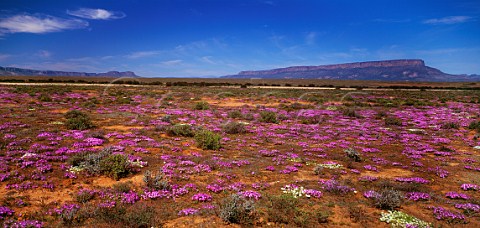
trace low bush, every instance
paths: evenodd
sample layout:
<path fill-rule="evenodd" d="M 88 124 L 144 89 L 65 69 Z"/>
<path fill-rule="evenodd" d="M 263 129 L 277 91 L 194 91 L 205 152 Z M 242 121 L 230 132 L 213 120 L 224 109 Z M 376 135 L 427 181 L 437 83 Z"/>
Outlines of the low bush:
<path fill-rule="evenodd" d="M 208 102 L 202 101 L 198 102 L 197 102 L 194 107 L 195 110 L 208 110 L 210 108 Z"/>
<path fill-rule="evenodd" d="M 39 101 L 46 102 L 50 102 L 52 101 L 51 97 L 47 94 L 41 94 L 39 98 Z"/>
<path fill-rule="evenodd" d="M 269 123 L 278 123 L 277 116 L 275 112 L 269 111 L 262 111 L 260 114 L 260 122 Z"/>
<path fill-rule="evenodd" d="M 67 119 L 66 124 L 67 129 L 72 130 L 83 130 L 90 129 L 95 127 L 91 121 L 89 116 L 86 114 L 77 110 L 73 110 L 71 111 L 70 111 L 65 114 L 65 118 Z"/>
<path fill-rule="evenodd" d="M 179 136 L 190 137 L 194 136 L 194 132 L 191 125 L 185 124 L 175 124 L 175 125 L 168 127 L 166 133 L 170 136 Z"/>
<path fill-rule="evenodd" d="M 99 221 L 107 223 L 111 225 L 117 225 L 122 223 L 126 213 L 126 208 L 122 206 L 116 206 L 112 207 L 98 207 L 93 214 L 94 214 L 94 219 L 95 219 Z"/>
<path fill-rule="evenodd" d="M 358 162 L 362 161 L 361 154 L 357 151 L 352 148 L 347 148 L 349 149 L 345 149 L 344 152 L 346 153 L 347 157 L 356 162 Z"/>
<path fill-rule="evenodd" d="M 349 216 L 352 220 L 353 221 L 357 223 L 358 222 L 363 222 L 367 217 L 366 211 L 357 205 L 348 205 L 348 210 Z"/>
<path fill-rule="evenodd" d="M 91 193 L 93 192 L 87 191 L 82 191 L 84 192 L 79 192 L 75 197 L 76 201 L 80 203 L 85 203 L 93 199 L 95 195 L 93 194 Z"/>
<path fill-rule="evenodd" d="M 475 130 L 480 133 L 480 121 L 473 121 L 469 124 L 468 128 L 472 130 Z"/>
<path fill-rule="evenodd" d="M 127 210 L 127 212 L 123 218 L 122 220 L 123 224 L 127 227 L 139 228 L 150 227 L 155 227 L 155 218 L 156 214 L 154 209 L 153 207 L 145 206 L 147 205 L 137 203 Z"/>
<path fill-rule="evenodd" d="M 268 220 L 272 222 L 279 223 L 287 224 L 292 221 L 298 209 L 299 202 L 298 198 L 296 198 L 290 194 L 284 194 L 278 195 L 267 196 L 268 201 L 267 204 L 267 209 L 266 211 L 268 216 Z"/>
<path fill-rule="evenodd" d="M 220 140 L 221 142 L 221 136 L 210 131 L 206 130 L 200 130 L 200 131 L 196 133 L 194 137 L 198 147 L 204 149 L 212 150 L 216 150 L 220 149 L 221 145 Z"/>
<path fill-rule="evenodd" d="M 385 125 L 388 126 L 401 126 L 402 124 L 402 120 L 398 118 L 394 117 L 386 117 L 384 121 L 385 121 Z"/>
<path fill-rule="evenodd" d="M 345 108 L 344 110 L 343 108 L 342 114 L 349 117 L 356 118 L 361 118 L 361 115 L 358 114 L 355 110 L 356 109 L 349 108 Z"/>
<path fill-rule="evenodd" d="M 106 148 L 101 151 L 97 153 L 91 152 L 86 152 L 74 154 L 74 155 L 70 157 L 68 161 L 70 165 L 74 166 L 75 167 L 79 167 L 83 170 L 92 175 L 97 175 L 101 174 L 100 165 L 100 161 L 111 154 L 113 152 L 109 149 L 111 148 Z"/>
<path fill-rule="evenodd" d="M 163 173 L 158 173 L 154 175 L 152 175 L 152 172 L 148 170 L 144 173 L 143 181 L 149 189 L 158 190 L 170 190 L 171 188 L 169 181 Z"/>
<path fill-rule="evenodd" d="M 392 210 L 395 208 L 399 207 L 402 202 L 403 202 L 404 196 L 400 191 L 392 189 L 381 189 L 383 190 L 379 191 L 377 196 L 373 198 L 374 202 L 374 205 L 378 208 L 388 210 Z"/>
<path fill-rule="evenodd" d="M 244 133 L 246 132 L 245 125 L 244 123 L 236 122 L 228 122 L 227 124 L 223 125 L 223 131 L 228 134 L 239 134 Z"/>
<path fill-rule="evenodd" d="M 239 110 L 236 110 L 228 112 L 228 114 L 227 114 L 229 118 L 233 118 L 235 119 L 242 118 L 243 116 L 243 115 Z"/>
<path fill-rule="evenodd" d="M 270 222 L 274 222 L 278 224 L 291 224 L 297 227 L 315 227 L 317 223 L 324 223 L 328 222 L 329 213 L 322 211 L 310 211 L 300 208 L 301 205 L 300 200 L 291 194 L 284 194 L 280 195 L 274 195 L 265 197 L 267 201 L 266 210 L 267 218 Z"/>
<path fill-rule="evenodd" d="M 128 182 L 121 182 L 113 184 L 112 187 L 115 192 L 122 193 L 127 193 L 131 191 L 132 189 L 132 182 L 130 181 L 126 181 Z"/>
<path fill-rule="evenodd" d="M 112 154 L 111 148 L 106 148 L 101 151 L 97 153 L 91 152 L 81 153 L 73 155 L 68 161 L 71 165 L 79 170 L 84 171 L 91 175 L 99 175 L 103 174 L 113 178 L 117 180 L 135 171 L 132 166 L 126 155 L 120 154 Z"/>
<path fill-rule="evenodd" d="M 223 200 L 219 207 L 219 217 L 224 221 L 229 223 L 233 223 L 247 225 L 252 225 L 255 219 L 255 206 L 253 201 L 247 200 L 243 197 L 237 194 L 233 194 Z"/>
<path fill-rule="evenodd" d="M 325 172 L 325 168 L 322 166 L 318 165 L 314 167 L 314 171 L 315 175 L 323 175 Z"/>
<path fill-rule="evenodd" d="M 460 124 L 455 122 L 447 122 L 443 124 L 442 124 L 441 128 L 444 129 L 458 129 L 460 128 Z"/>
<path fill-rule="evenodd" d="M 127 176 L 130 173 L 131 167 L 127 157 L 124 155 L 119 154 L 115 154 L 107 157 L 106 158 L 101 160 L 99 164 L 101 173 L 113 178 L 113 179 L 118 180 L 123 177 Z"/>

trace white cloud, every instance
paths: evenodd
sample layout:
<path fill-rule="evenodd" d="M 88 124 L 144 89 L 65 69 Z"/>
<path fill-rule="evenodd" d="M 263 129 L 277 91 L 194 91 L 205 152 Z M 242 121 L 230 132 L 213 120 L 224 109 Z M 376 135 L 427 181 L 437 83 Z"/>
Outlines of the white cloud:
<path fill-rule="evenodd" d="M 179 60 L 179 59 L 177 60 L 173 60 L 165 61 L 161 62 L 161 65 L 168 66 L 173 66 L 181 64 L 183 61 L 184 60 Z"/>
<path fill-rule="evenodd" d="M 125 13 L 118 11 L 111 11 L 103 9 L 80 8 L 80 9 L 73 11 L 71 11 L 67 10 L 67 14 L 78 17 L 87 19 L 98 20 L 103 20 L 120 19 L 126 17 Z"/>
<path fill-rule="evenodd" d="M 411 21 L 411 19 L 392 19 L 376 18 L 378 19 L 374 19 L 373 22 L 384 23 L 406 23 Z"/>
<path fill-rule="evenodd" d="M 273 1 L 264 1 L 263 3 L 269 5 L 274 6 L 277 4 Z"/>
<path fill-rule="evenodd" d="M 206 63 L 213 64 L 217 64 L 216 62 L 212 60 L 212 56 L 204 56 L 200 58 L 200 60 Z"/>
<path fill-rule="evenodd" d="M 141 51 L 137 52 L 134 52 L 130 54 L 126 55 L 126 57 L 132 59 L 136 59 L 141 58 L 154 56 L 159 54 L 161 52 L 159 51 Z"/>
<path fill-rule="evenodd" d="M 41 50 L 37 52 L 36 55 L 43 58 L 48 58 L 52 56 L 52 53 L 46 50 Z"/>
<path fill-rule="evenodd" d="M 455 48 L 447 48 L 443 49 L 437 49 L 425 50 L 421 50 L 415 51 L 416 54 L 423 55 L 441 55 L 450 54 L 461 51 L 463 49 Z"/>
<path fill-rule="evenodd" d="M 450 16 L 448 17 L 438 18 L 434 18 L 426 20 L 423 21 L 424 24 L 438 25 L 445 24 L 454 24 L 467 22 L 472 20 L 473 18 L 469 16 Z"/>
<path fill-rule="evenodd" d="M 71 72 L 102 72 L 97 67 L 90 65 L 92 64 L 87 64 L 65 61 L 47 61 L 45 62 L 26 63 L 18 64 L 13 64 L 9 66 L 14 67 L 16 67 L 29 69 L 42 70 L 66 71 Z"/>
<path fill-rule="evenodd" d="M 316 41 L 317 33 L 315 32 L 310 32 L 306 35 L 305 40 L 306 44 L 309 45 L 314 45 Z"/>
<path fill-rule="evenodd" d="M 88 22 L 82 20 L 74 19 L 66 19 L 45 15 L 36 15 L 21 14 L 1 19 L 0 20 L 0 34 L 13 33 L 32 33 L 39 34 L 53 32 L 58 32 L 63 30 L 84 28 L 88 26 Z"/>
<path fill-rule="evenodd" d="M 3 61 L 9 58 L 11 55 L 5 54 L 1 54 L 0 52 L 0 61 Z"/>
<path fill-rule="evenodd" d="M 108 56 L 104 56 L 99 59 L 103 60 L 108 60 L 113 58 L 116 56 L 106 55 Z"/>

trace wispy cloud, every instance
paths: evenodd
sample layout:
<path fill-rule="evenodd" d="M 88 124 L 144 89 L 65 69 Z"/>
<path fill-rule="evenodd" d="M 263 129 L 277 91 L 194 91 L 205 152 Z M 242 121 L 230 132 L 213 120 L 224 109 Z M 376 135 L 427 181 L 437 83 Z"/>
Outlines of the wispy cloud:
<path fill-rule="evenodd" d="M 0 52 L 0 61 L 3 61 L 9 58 L 11 55 L 7 54 L 1 54 Z"/>
<path fill-rule="evenodd" d="M 206 63 L 213 64 L 217 64 L 213 59 L 212 61 L 212 56 L 204 56 L 200 58 L 201 61 Z"/>
<path fill-rule="evenodd" d="M 111 11 L 103 9 L 102 9 L 81 8 L 73 11 L 67 10 L 67 14 L 78 17 L 87 19 L 98 20 L 105 20 L 120 19 L 125 17 L 126 15 L 125 13 L 118 11 Z"/>
<path fill-rule="evenodd" d="M 37 52 L 36 55 L 37 56 L 41 57 L 42 58 L 48 58 L 52 56 L 52 53 L 46 50 L 41 50 Z"/>
<path fill-rule="evenodd" d="M 456 48 L 445 48 L 443 49 L 438 49 L 422 50 L 418 50 L 414 52 L 415 54 L 422 55 L 440 55 L 451 54 L 457 52 L 462 51 L 462 49 Z"/>
<path fill-rule="evenodd" d="M 184 61 L 183 60 L 177 59 L 178 60 L 174 60 L 164 61 L 160 63 L 160 64 L 164 66 L 175 66 L 180 64 Z"/>
<path fill-rule="evenodd" d="M 100 68 L 95 67 L 90 64 L 86 64 L 74 62 L 66 61 L 44 61 L 46 62 L 22 63 L 18 63 L 9 65 L 9 66 L 29 69 L 42 70 L 68 71 L 81 72 L 101 72 Z"/>
<path fill-rule="evenodd" d="M 373 22 L 384 23 L 406 23 L 411 21 L 411 19 L 390 19 L 380 18 L 376 18 L 378 19 L 374 19 Z"/>
<path fill-rule="evenodd" d="M 88 26 L 88 22 L 82 20 L 74 19 L 65 19 L 51 16 L 47 15 L 38 15 L 20 14 L 0 19 L 0 34 L 17 33 L 31 33 L 40 34 L 53 32 L 57 32 L 65 30 L 74 29 L 79 29 L 84 28 Z"/>
<path fill-rule="evenodd" d="M 306 35 L 305 40 L 306 44 L 309 45 L 314 45 L 316 41 L 317 33 L 315 32 L 310 32 Z"/>
<path fill-rule="evenodd" d="M 448 16 L 450 17 L 436 18 L 428 19 L 423 21 L 424 24 L 438 25 L 447 24 L 455 24 L 468 22 L 473 20 L 473 17 L 467 16 Z"/>
<path fill-rule="evenodd" d="M 132 59 L 136 59 L 141 58 L 154 56 L 160 54 L 160 51 L 137 51 L 139 52 L 134 52 L 130 54 L 126 55 L 126 57 Z"/>

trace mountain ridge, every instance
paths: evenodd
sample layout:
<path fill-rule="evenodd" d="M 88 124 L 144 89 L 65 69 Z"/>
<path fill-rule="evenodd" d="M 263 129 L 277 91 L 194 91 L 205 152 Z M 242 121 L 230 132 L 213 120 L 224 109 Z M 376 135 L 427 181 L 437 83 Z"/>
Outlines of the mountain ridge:
<path fill-rule="evenodd" d="M 28 69 L 13 67 L 0 67 L 0 76 L 61 76 L 84 77 L 112 77 L 116 78 L 121 77 L 136 77 L 134 78 L 141 77 L 130 71 L 121 72 L 117 71 L 111 71 L 103 73 L 96 73 L 76 72 L 64 71 L 42 70 L 38 70 Z"/>
<path fill-rule="evenodd" d="M 391 81 L 480 81 L 480 75 L 460 75 L 448 74 L 432 67 L 426 66 L 424 61 L 420 59 L 398 59 L 396 60 L 386 60 L 348 63 L 312 66 L 295 66 L 265 70 L 242 71 L 235 75 L 231 75 L 223 76 L 223 78 L 248 78 L 277 79 L 326 79 L 349 80 L 368 80 Z"/>

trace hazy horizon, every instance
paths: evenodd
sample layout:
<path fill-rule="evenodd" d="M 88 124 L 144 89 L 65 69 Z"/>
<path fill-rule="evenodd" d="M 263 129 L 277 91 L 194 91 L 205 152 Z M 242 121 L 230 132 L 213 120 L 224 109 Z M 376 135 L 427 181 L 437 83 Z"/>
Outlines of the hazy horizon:
<path fill-rule="evenodd" d="M 403 1 L 399 2 L 381 1 L 290 1 L 272 0 L 222 1 L 218 0 L 196 1 L 183 0 L 178 1 L 12 1 L 1 1 L 0 32 L 0 66 L 6 66 L 44 70 L 92 72 L 123 71 L 132 71 L 143 77 L 188 77 L 232 75 L 245 70 L 260 70 L 302 65 L 320 65 L 396 59 L 423 59 L 427 65 L 451 74 L 480 74 L 480 28 L 478 18 L 480 14 L 480 2 L 471 0 L 453 1 Z"/>

